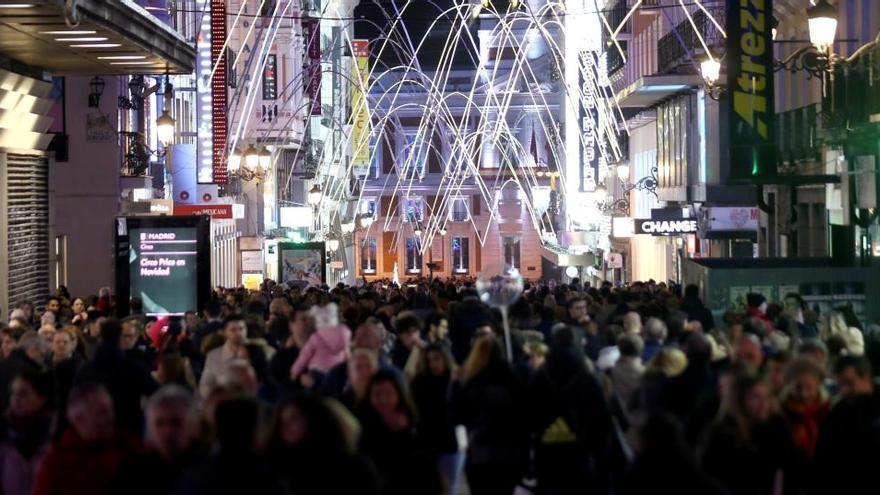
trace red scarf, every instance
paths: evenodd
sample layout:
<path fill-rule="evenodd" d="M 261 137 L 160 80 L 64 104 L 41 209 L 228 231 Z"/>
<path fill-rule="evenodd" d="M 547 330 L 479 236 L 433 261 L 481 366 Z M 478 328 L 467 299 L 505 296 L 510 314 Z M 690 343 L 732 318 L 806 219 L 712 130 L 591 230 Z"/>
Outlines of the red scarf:
<path fill-rule="evenodd" d="M 815 452 L 815 448 L 819 433 L 820 426 L 828 412 L 828 402 L 816 402 L 808 404 L 804 404 L 792 401 L 788 401 L 785 405 L 785 409 L 789 427 L 795 447 L 806 455 L 808 459 L 812 460 Z"/>

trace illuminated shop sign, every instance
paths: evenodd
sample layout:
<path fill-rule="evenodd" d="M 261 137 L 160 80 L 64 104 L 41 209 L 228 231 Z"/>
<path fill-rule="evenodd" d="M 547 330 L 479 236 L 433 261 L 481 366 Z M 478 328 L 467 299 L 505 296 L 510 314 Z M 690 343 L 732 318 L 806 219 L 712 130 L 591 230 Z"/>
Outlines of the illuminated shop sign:
<path fill-rule="evenodd" d="M 674 235 L 688 233 L 692 233 L 697 231 L 697 221 L 689 219 L 673 220 L 647 220 L 641 219 L 635 221 L 635 234 L 647 234 L 657 236 Z"/>

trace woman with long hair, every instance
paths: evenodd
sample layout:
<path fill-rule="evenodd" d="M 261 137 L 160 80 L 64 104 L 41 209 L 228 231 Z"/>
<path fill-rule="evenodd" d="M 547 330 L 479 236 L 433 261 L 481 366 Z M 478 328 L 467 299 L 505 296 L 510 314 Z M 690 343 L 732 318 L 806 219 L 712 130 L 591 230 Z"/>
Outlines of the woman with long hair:
<path fill-rule="evenodd" d="M 733 378 L 730 399 L 723 404 L 716 421 L 708 430 L 704 443 L 702 458 L 702 466 L 706 473 L 713 476 L 726 485 L 733 495 L 757 495 L 779 493 L 784 479 L 783 474 L 791 455 L 792 444 L 769 386 L 765 381 L 756 375 L 746 371 L 739 373 Z"/>
<path fill-rule="evenodd" d="M 816 445 L 821 427 L 829 411 L 829 402 L 827 394 L 823 388 L 824 370 L 822 365 L 810 357 L 800 357 L 791 361 L 786 368 L 782 404 L 782 413 L 794 446 L 794 457 L 793 478 L 799 484 L 795 489 L 805 489 L 810 486 L 814 475 L 813 468 Z"/>
<path fill-rule="evenodd" d="M 446 346 L 436 343 L 428 346 L 423 352 L 418 374 L 414 378 L 411 384 L 411 389 L 416 407 L 420 413 L 417 425 L 417 437 L 420 447 L 438 458 L 441 473 L 449 487 L 449 493 L 454 495 L 458 478 L 463 467 L 464 455 L 460 452 L 453 423 L 450 419 L 448 397 L 452 378 L 456 371 L 456 365 Z"/>
<path fill-rule="evenodd" d="M 334 400 L 311 395 L 300 395 L 283 400 L 277 407 L 272 430 L 267 443 L 267 456 L 270 460 L 272 467 L 292 493 L 307 495 L 329 493 L 361 493 L 369 495 L 378 493 L 378 482 L 374 473 L 363 459 L 356 453 L 360 427 L 356 419 L 340 404 Z"/>
<path fill-rule="evenodd" d="M 371 458 L 376 467 L 382 481 L 383 493 L 421 493 L 435 495 L 442 495 L 446 492 L 434 458 L 423 455 L 416 442 L 415 425 L 417 420 L 415 408 L 406 387 L 397 373 L 387 370 L 380 370 L 372 377 L 366 399 L 358 410 L 363 430 L 361 445 L 362 452 Z"/>
<path fill-rule="evenodd" d="M 475 495 L 503 493 L 512 493 L 524 470 L 526 463 L 527 429 L 517 412 L 524 409 L 524 388 L 517 375 L 506 360 L 500 343 L 494 335 L 483 335 L 477 338 L 465 362 L 460 380 L 453 385 L 450 404 L 454 423 L 467 426 L 469 439 L 465 470 L 470 490 Z"/>

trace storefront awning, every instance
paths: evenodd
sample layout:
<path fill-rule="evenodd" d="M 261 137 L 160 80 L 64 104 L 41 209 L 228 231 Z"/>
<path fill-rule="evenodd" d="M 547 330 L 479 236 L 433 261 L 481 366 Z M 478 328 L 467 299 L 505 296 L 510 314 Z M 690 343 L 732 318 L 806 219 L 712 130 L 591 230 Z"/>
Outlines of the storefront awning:
<path fill-rule="evenodd" d="M 695 75 L 665 75 L 661 76 L 643 76 L 622 90 L 617 95 L 617 103 L 622 108 L 647 109 L 655 106 L 664 100 L 684 90 L 704 84 L 702 77 Z"/>
<path fill-rule="evenodd" d="M 162 74 L 167 70 L 174 74 L 188 74 L 194 70 L 196 53 L 195 47 L 169 26 L 150 14 L 132 0 L 79 0 L 73 3 L 62 0 L 40 0 L 16 1 L 0 0 L 0 55 L 60 75 Z M 68 2 L 76 6 L 73 14 L 66 14 L 65 6 Z"/>

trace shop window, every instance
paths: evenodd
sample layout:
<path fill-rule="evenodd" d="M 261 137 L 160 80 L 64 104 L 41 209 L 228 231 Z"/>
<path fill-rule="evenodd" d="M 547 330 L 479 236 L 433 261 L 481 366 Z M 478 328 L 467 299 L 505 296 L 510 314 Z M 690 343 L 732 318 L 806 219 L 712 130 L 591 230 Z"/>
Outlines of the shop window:
<path fill-rule="evenodd" d="M 453 273 L 460 274 L 465 274 L 469 272 L 469 237 L 452 237 L 452 251 Z"/>
<path fill-rule="evenodd" d="M 422 262 L 422 256 L 420 250 L 420 244 L 418 238 L 406 238 L 406 272 L 412 274 L 417 274 L 421 272 Z"/>
<path fill-rule="evenodd" d="M 371 237 L 368 237 L 363 239 L 361 247 L 361 274 L 375 274 L 377 269 L 376 261 L 377 257 L 377 243 L 375 238 Z"/>
<path fill-rule="evenodd" d="M 521 239 L 518 237 L 503 237 L 502 240 L 504 260 L 505 266 L 511 268 L 520 269 L 520 249 Z"/>

